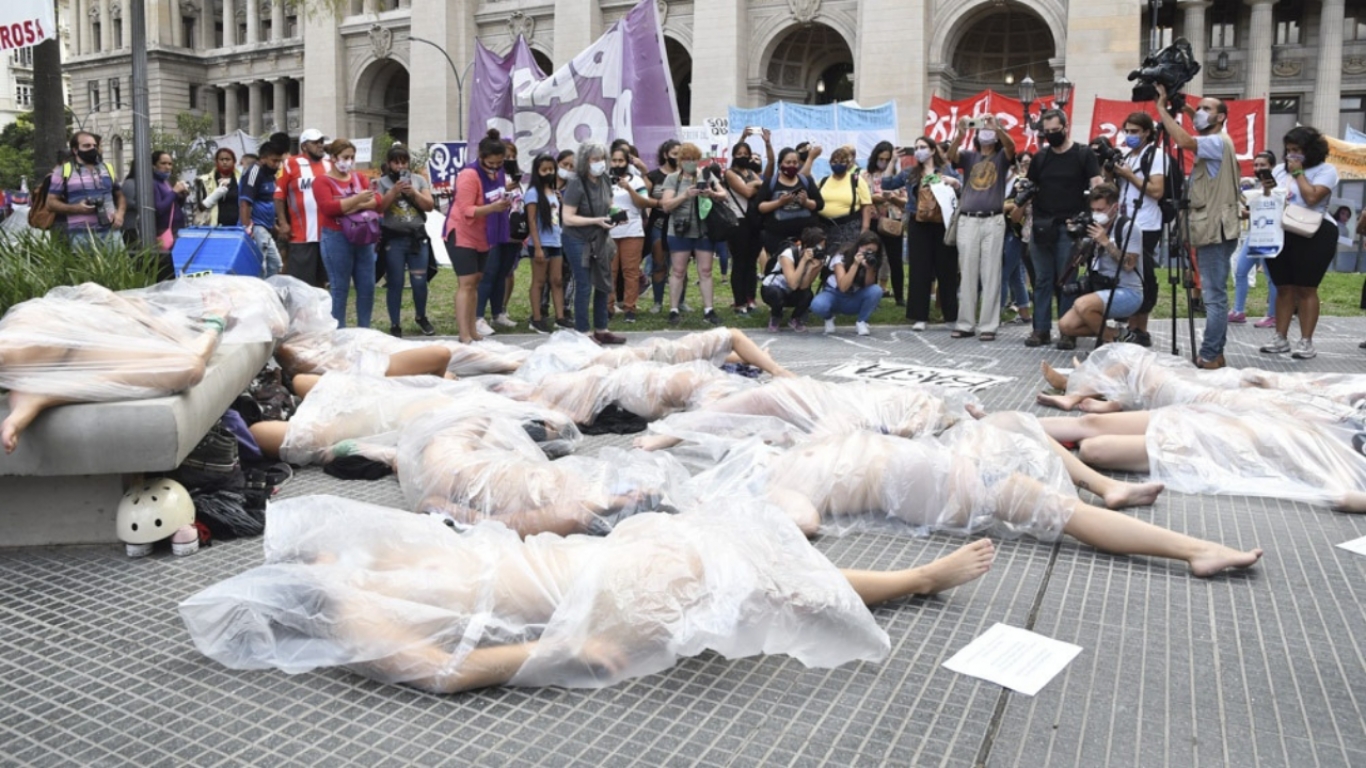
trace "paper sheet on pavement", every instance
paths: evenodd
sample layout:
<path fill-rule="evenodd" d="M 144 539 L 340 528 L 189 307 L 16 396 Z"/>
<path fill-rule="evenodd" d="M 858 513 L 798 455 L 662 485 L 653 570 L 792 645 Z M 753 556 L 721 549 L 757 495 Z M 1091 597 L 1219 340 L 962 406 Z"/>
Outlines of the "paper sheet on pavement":
<path fill-rule="evenodd" d="M 1049 638 L 1027 630 L 998 623 L 943 663 L 944 667 L 953 671 L 987 680 L 1027 695 L 1033 696 L 1059 673 L 1081 652 L 1082 647 Z"/>
<path fill-rule="evenodd" d="M 1366 536 L 1360 538 L 1337 544 L 1336 546 L 1361 555 L 1366 555 Z"/>

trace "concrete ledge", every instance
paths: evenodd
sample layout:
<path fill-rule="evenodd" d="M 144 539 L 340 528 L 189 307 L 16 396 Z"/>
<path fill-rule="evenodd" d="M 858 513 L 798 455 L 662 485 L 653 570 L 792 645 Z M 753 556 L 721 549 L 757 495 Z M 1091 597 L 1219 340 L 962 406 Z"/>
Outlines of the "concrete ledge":
<path fill-rule="evenodd" d="M 0 531 L 0 547 L 115 542 L 114 517 L 126 474 L 170 471 L 178 466 L 271 357 L 271 343 L 222 346 L 210 361 L 203 381 L 180 395 L 145 400 L 64 405 L 44 412 L 26 429 L 14 454 L 0 456 L 0 510 L 4 518 Z M 0 419 L 8 414 L 8 406 L 0 407 Z"/>

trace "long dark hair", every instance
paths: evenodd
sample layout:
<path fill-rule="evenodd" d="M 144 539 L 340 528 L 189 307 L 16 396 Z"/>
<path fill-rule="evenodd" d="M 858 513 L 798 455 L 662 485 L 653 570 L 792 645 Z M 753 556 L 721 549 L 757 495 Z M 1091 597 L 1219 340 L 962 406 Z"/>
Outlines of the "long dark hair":
<path fill-rule="evenodd" d="M 883 175 L 895 170 L 896 161 L 895 150 L 893 143 L 885 140 L 877 143 L 870 154 L 867 164 L 867 170 L 871 173 L 879 175 Z M 888 163 L 886 168 L 880 170 L 876 168 L 876 164 L 878 157 L 884 153 L 889 153 Z"/>
<path fill-rule="evenodd" d="M 846 268 L 852 264 L 855 256 L 862 247 L 871 245 L 876 247 L 881 256 L 883 251 L 881 238 L 877 232 L 870 230 L 863 232 L 852 242 L 844 247 L 841 252 Z"/>
<path fill-rule="evenodd" d="M 536 156 L 531 166 L 531 188 L 535 190 L 538 202 L 537 211 L 537 218 L 538 226 L 543 229 L 550 229 L 553 225 L 552 208 L 549 203 L 550 195 L 557 194 L 558 182 L 558 165 L 555 157 L 544 153 Z M 542 180 L 539 167 L 544 163 L 549 163 L 552 168 L 552 175 L 548 183 Z"/>
<path fill-rule="evenodd" d="M 1283 144 L 1294 144 L 1299 146 L 1305 157 L 1303 164 L 1305 168 L 1315 167 L 1326 161 L 1329 149 L 1327 140 L 1317 129 L 1310 126 L 1296 126 L 1285 135 Z"/>
<path fill-rule="evenodd" d="M 668 162 L 668 155 L 674 148 L 680 146 L 680 142 L 673 139 L 668 139 L 659 146 L 657 153 L 658 166 L 665 166 Z"/>

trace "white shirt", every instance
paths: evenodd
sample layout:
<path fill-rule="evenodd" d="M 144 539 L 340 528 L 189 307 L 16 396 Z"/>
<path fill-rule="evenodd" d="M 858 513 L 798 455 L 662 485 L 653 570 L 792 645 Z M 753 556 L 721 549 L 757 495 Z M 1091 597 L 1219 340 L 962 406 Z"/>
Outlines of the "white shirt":
<path fill-rule="evenodd" d="M 762 281 L 762 285 L 777 287 L 784 290 L 791 290 L 791 286 L 787 283 L 785 275 L 781 266 L 777 266 L 777 271 L 765 275 Z M 781 252 L 777 257 L 780 261 L 784 260 L 795 263 L 796 260 L 793 248 L 789 247 Z"/>
<path fill-rule="evenodd" d="M 1144 194 L 1141 189 L 1147 182 L 1149 175 L 1161 175 L 1166 177 L 1168 173 L 1168 156 L 1159 147 L 1149 144 L 1130 152 L 1124 163 L 1141 181 L 1141 185 L 1135 185 L 1121 179 L 1122 200 L 1124 216 L 1133 218 L 1139 231 L 1156 231 L 1162 227 L 1162 216 L 1158 200 Z M 1152 153 L 1148 174 L 1144 174 L 1142 168 L 1144 155 L 1151 149 Z M 1133 202 L 1141 196 L 1143 201 L 1135 215 Z"/>
<path fill-rule="evenodd" d="M 1273 170 L 1273 175 L 1277 182 L 1278 188 L 1286 190 L 1286 202 L 1308 208 L 1325 215 L 1333 192 L 1339 184 L 1339 176 L 1335 166 L 1326 161 L 1314 167 L 1304 169 L 1304 175 L 1311 185 L 1327 187 L 1331 192 L 1313 206 L 1308 206 L 1301 195 L 1298 180 L 1290 175 L 1285 169 L 1284 164 L 1277 165 Z"/>
<path fill-rule="evenodd" d="M 644 237 L 644 231 L 641 211 L 632 200 L 628 191 L 613 183 L 613 194 L 612 205 L 626 212 L 627 216 L 627 222 L 610 230 L 611 238 L 616 239 L 634 237 Z M 628 177 L 631 185 L 642 198 L 648 196 L 644 180 L 632 168 Z"/>

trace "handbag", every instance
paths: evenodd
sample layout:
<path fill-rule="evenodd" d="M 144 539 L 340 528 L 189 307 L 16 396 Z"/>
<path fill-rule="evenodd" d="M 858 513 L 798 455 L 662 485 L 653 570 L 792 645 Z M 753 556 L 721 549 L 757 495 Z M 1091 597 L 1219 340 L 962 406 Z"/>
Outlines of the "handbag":
<path fill-rule="evenodd" d="M 365 210 L 343 215 L 339 220 L 340 230 L 347 241 L 353 245 L 362 246 L 372 245 L 378 242 L 380 238 L 380 215 L 373 210 Z"/>
<path fill-rule="evenodd" d="M 739 219 L 733 209 L 726 205 L 713 205 L 703 221 L 708 237 L 715 242 L 729 240 L 739 229 Z"/>
<path fill-rule="evenodd" d="M 1323 215 L 1306 207 L 1292 203 L 1286 203 L 1280 224 L 1285 232 L 1308 238 L 1314 237 L 1324 221 Z"/>
<path fill-rule="evenodd" d="M 521 242 L 526 240 L 530 233 L 529 222 L 525 209 L 510 214 L 509 221 L 510 240 Z"/>
<path fill-rule="evenodd" d="M 926 223 L 944 223 L 942 210 L 929 184 L 921 183 L 918 188 L 916 213 L 915 218 L 917 222 Z"/>
<path fill-rule="evenodd" d="M 901 212 L 893 206 L 887 206 L 888 209 L 886 213 L 878 219 L 878 233 L 891 237 L 898 238 L 903 235 L 904 227 L 901 218 Z"/>

